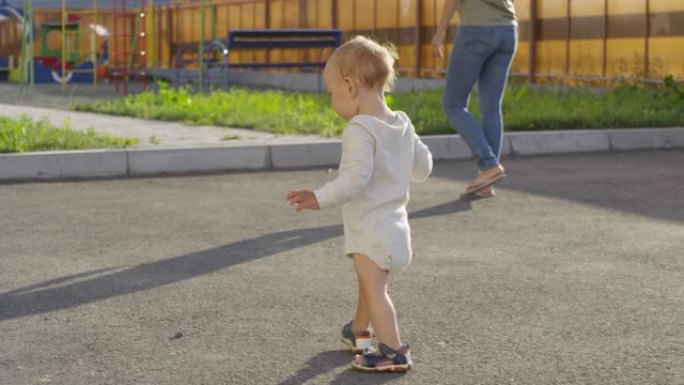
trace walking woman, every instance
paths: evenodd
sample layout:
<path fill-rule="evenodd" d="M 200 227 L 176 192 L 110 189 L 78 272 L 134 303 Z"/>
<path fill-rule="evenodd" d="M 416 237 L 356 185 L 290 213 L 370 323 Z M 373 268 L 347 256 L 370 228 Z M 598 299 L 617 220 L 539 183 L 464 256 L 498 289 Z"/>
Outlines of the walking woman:
<path fill-rule="evenodd" d="M 495 195 L 493 185 L 505 177 L 505 169 L 499 162 L 503 133 L 503 123 L 501 107 L 503 95 L 511 63 L 517 47 L 517 20 L 514 8 L 514 0 L 445 0 L 441 17 L 432 41 L 434 54 L 443 59 L 443 45 L 449 24 L 458 9 L 460 19 L 449 63 L 443 106 L 450 123 L 457 131 L 477 158 L 480 171 L 479 176 L 467 186 L 464 195 L 477 195 L 483 197 L 491 197 Z M 478 85 L 479 106 L 481 115 L 481 122 L 477 121 L 468 110 L 469 97 L 476 81 Z"/>

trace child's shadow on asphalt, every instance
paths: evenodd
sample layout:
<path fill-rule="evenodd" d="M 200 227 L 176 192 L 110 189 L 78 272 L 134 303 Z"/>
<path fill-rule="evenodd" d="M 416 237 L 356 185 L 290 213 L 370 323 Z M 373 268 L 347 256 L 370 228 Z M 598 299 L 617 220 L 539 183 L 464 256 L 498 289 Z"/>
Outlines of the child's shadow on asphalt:
<path fill-rule="evenodd" d="M 322 374 L 344 365 L 350 366 L 352 360 L 352 356 L 348 350 L 337 350 L 322 352 L 311 358 L 294 374 L 285 380 L 277 385 L 300 385 Z M 350 367 L 349 369 L 339 374 L 334 380 L 330 382 L 330 385 L 340 385 L 357 384 L 362 385 L 369 384 L 380 384 L 394 380 L 403 377 L 404 374 L 391 373 L 375 374 L 369 374 L 356 371 Z"/>
<path fill-rule="evenodd" d="M 407 373 L 363 373 L 350 368 L 339 375 L 332 381 L 331 380 L 330 385 L 372 385 L 381 384 L 400 379 L 404 377 Z"/>
<path fill-rule="evenodd" d="M 100 269 L 57 278 L 10 291 L 0 293 L 0 322 L 6 320 L 74 307 L 106 299 L 152 289 L 204 275 L 239 264 L 314 244 L 343 235 L 343 226 L 338 224 L 326 226 L 280 231 L 242 240 L 223 246 L 129 267 Z M 471 206 L 468 200 L 460 199 L 412 212 L 408 215 L 410 219 L 422 218 L 453 214 L 470 210 Z"/>
<path fill-rule="evenodd" d="M 471 202 L 481 199 L 476 197 L 461 197 L 461 198 L 453 201 L 409 213 L 409 219 L 413 219 L 431 217 L 444 215 L 455 214 L 468 211 L 472 209 Z"/>
<path fill-rule="evenodd" d="M 333 351 L 322 352 L 311 358 L 294 374 L 287 379 L 279 383 L 278 385 L 298 385 L 306 382 L 319 375 L 351 362 L 351 356 L 348 350 L 337 350 Z"/>

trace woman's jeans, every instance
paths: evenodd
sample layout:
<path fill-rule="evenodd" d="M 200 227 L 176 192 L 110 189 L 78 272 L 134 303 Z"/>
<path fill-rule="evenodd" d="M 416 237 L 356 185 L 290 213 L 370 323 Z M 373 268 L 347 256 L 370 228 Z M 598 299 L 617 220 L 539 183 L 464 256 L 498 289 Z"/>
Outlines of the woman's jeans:
<path fill-rule="evenodd" d="M 517 47 L 517 28 L 513 26 L 460 26 L 457 31 L 449 64 L 445 93 L 443 99 L 443 108 L 450 122 L 467 144 L 477 158 L 481 170 L 497 166 L 501 148 L 503 129 L 501 105 L 511 63 Z M 469 97 L 476 81 L 478 85 L 479 106 L 481 115 L 481 124 L 477 122 L 468 110 Z"/>

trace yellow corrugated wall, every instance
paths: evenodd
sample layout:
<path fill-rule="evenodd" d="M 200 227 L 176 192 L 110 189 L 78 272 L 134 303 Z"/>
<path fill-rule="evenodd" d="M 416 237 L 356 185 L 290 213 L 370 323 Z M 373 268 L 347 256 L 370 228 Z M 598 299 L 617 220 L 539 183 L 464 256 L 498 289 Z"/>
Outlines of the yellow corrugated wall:
<path fill-rule="evenodd" d="M 511 70 L 515 75 L 530 77 L 538 82 L 553 79 L 595 79 L 625 77 L 660 79 L 668 75 L 684 80 L 684 0 L 515 0 L 520 23 L 519 48 Z M 204 38 L 211 38 L 210 8 L 214 6 L 217 21 L 216 30 L 218 38 L 225 39 L 230 29 L 249 28 L 341 28 L 347 37 L 357 34 L 372 35 L 382 42 L 389 41 L 396 45 L 400 56 L 398 64 L 403 76 L 442 76 L 447 62 L 433 58 L 430 43 L 444 0 L 214 0 L 206 0 Z M 154 15 L 154 61 L 161 67 L 173 67 L 178 47 L 182 48 L 186 59 L 196 56 L 196 46 L 200 38 L 199 23 L 200 14 L 198 1 L 156 8 Z M 269 52 L 234 52 L 231 61 L 315 59 L 320 53 L 316 50 L 295 52 L 273 50 Z M 8 20 L 0 23 L 0 55 L 16 49 L 18 36 Z M 34 16 L 37 23 L 56 17 L 54 12 L 41 11 Z M 448 53 L 458 20 L 456 16 L 450 30 L 446 47 Z M 97 21 L 111 28 L 111 18 L 103 11 Z M 81 46 L 86 51 L 89 44 L 83 39 Z"/>

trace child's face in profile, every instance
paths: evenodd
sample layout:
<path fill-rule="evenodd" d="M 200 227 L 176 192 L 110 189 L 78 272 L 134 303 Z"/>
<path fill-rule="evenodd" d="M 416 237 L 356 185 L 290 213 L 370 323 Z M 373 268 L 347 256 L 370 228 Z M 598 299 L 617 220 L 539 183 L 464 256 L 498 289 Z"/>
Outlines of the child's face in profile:
<path fill-rule="evenodd" d="M 331 97 L 331 103 L 334 110 L 338 115 L 347 121 L 351 120 L 358 112 L 359 104 L 356 97 L 356 86 L 352 78 L 343 78 L 335 63 L 328 62 L 324 70 L 323 76 L 326 89 Z"/>

